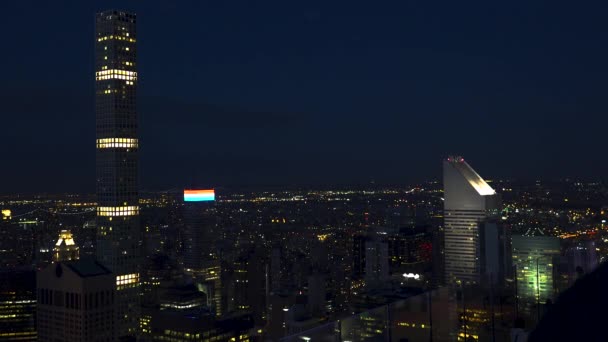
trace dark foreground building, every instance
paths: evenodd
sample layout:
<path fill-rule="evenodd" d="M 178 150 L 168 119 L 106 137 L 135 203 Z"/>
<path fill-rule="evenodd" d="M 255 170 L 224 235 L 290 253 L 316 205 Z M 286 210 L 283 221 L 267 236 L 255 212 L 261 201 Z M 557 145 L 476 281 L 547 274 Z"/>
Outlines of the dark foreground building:
<path fill-rule="evenodd" d="M 36 303 L 35 280 L 35 273 L 33 270 L 25 269 L 23 270 L 8 270 L 0 272 L 0 341 L 35 341 L 37 337 L 36 326 Z"/>
<path fill-rule="evenodd" d="M 91 259 L 84 260 L 57 262 L 48 266 L 37 274 L 38 324 L 38 341 L 116 341 L 114 317 L 115 299 L 115 278 L 109 270 L 98 262 Z"/>

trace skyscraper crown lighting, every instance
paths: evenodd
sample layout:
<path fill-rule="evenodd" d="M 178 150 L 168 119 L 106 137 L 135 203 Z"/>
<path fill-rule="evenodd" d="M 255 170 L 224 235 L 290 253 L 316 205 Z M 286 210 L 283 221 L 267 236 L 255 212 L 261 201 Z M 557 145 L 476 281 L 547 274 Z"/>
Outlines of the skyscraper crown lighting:
<path fill-rule="evenodd" d="M 462 157 L 458 156 L 456 157 L 450 157 L 447 159 L 450 164 L 454 166 L 476 191 L 482 196 L 495 195 L 496 191 L 466 162 Z"/>

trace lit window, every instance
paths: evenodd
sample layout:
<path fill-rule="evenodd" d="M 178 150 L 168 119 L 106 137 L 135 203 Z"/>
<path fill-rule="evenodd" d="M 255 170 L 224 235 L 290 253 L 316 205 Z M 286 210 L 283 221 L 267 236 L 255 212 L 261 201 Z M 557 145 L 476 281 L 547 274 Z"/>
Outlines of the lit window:
<path fill-rule="evenodd" d="M 123 216 L 135 216 L 139 214 L 139 206 L 122 206 L 120 207 L 97 207 L 97 216 L 106 216 L 110 217 Z"/>
<path fill-rule="evenodd" d="M 96 140 L 96 147 L 99 148 L 138 148 L 138 139 L 130 138 L 104 138 Z M 113 92 L 110 90 L 106 90 L 104 93 L 108 94 Z"/>
<path fill-rule="evenodd" d="M 137 80 L 137 72 L 133 71 L 129 71 L 117 69 L 112 69 L 108 70 L 96 71 L 96 80 L 118 79 L 130 81 L 134 81 Z"/>
<path fill-rule="evenodd" d="M 116 278 L 116 286 L 117 284 L 119 290 L 123 288 L 127 285 L 137 285 L 139 282 L 139 273 L 131 273 L 133 274 L 118 275 Z"/>
<path fill-rule="evenodd" d="M 128 36 L 112 35 L 108 35 L 110 36 L 106 36 L 100 37 L 98 38 L 98 42 L 114 39 L 117 40 L 129 41 L 128 42 L 134 43 L 137 41 L 133 38 Z"/>

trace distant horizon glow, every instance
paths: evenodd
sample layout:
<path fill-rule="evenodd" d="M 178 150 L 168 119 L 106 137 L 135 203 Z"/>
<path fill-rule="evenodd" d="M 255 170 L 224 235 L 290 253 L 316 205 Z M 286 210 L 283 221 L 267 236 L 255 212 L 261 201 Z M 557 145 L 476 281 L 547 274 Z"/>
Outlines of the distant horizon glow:
<path fill-rule="evenodd" d="M 187 202 L 213 201 L 215 200 L 215 193 L 214 189 L 204 190 L 185 189 L 184 192 L 184 201 Z"/>

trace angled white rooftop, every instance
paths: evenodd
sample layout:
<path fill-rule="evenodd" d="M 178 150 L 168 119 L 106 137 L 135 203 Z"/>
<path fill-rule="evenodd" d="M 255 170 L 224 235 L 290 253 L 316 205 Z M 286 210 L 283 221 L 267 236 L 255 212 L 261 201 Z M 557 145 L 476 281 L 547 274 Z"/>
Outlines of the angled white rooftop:
<path fill-rule="evenodd" d="M 448 160 L 459 172 L 469 183 L 477 192 L 479 195 L 484 196 L 495 195 L 496 193 L 494 189 L 478 174 L 476 172 L 462 157 L 449 157 Z"/>

